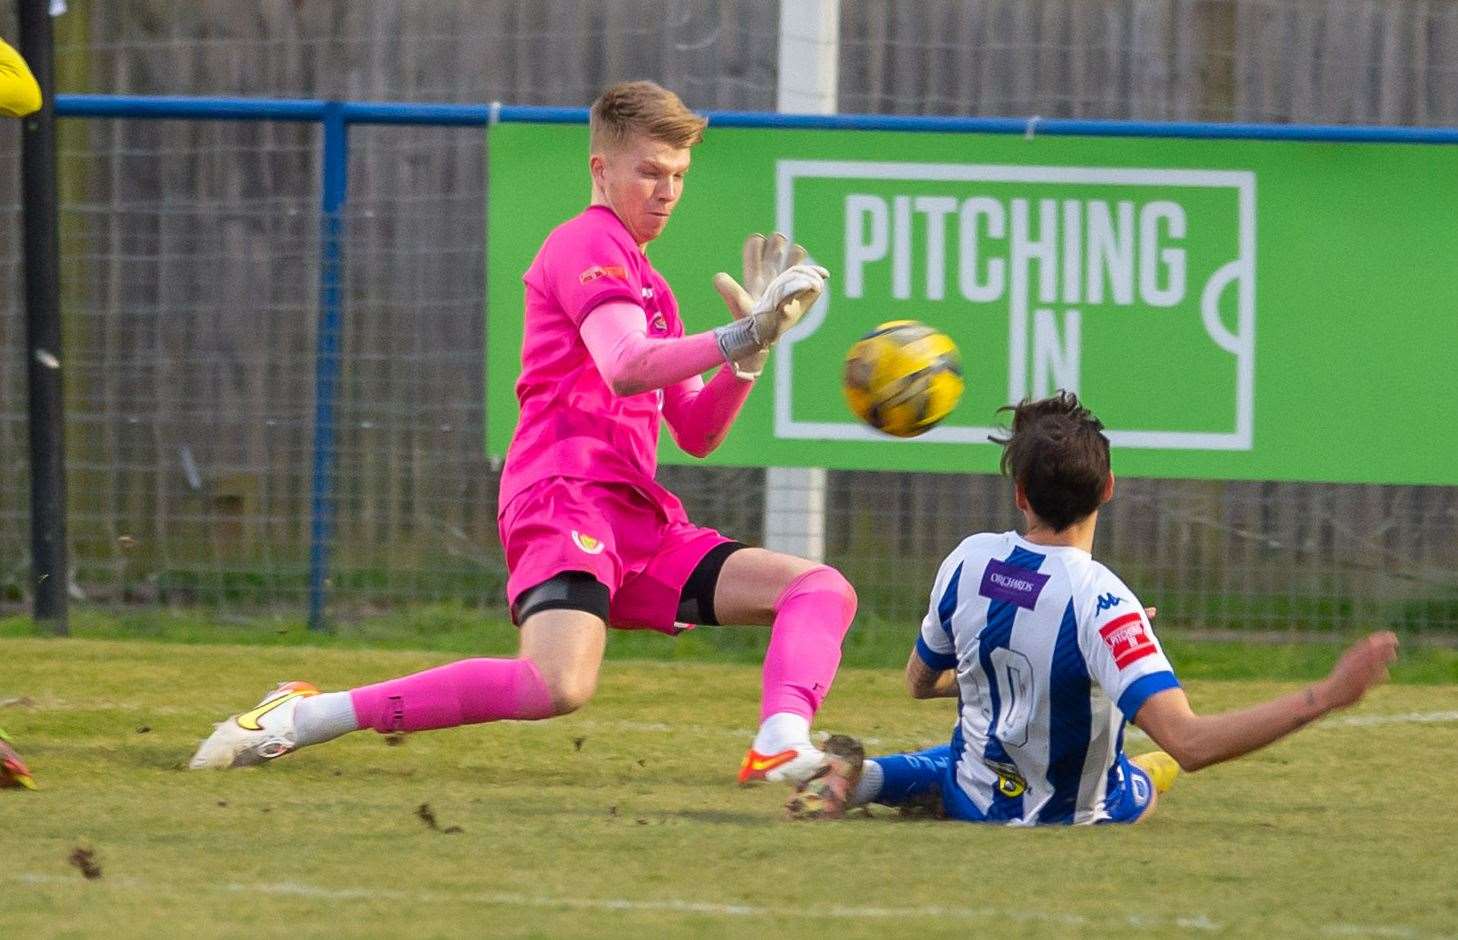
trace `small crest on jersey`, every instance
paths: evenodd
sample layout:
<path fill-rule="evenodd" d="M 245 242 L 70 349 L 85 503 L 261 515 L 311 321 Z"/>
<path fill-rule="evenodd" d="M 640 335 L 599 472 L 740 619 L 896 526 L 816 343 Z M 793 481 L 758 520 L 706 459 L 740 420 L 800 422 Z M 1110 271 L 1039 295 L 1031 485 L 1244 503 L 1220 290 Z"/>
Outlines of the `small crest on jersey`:
<path fill-rule="evenodd" d="M 594 265 L 583 271 L 579 276 L 580 283 L 587 284 L 603 277 L 613 277 L 622 278 L 626 277 L 626 271 L 622 266 L 614 265 Z"/>
<path fill-rule="evenodd" d="M 1156 648 L 1152 638 L 1145 628 L 1141 613 L 1136 611 L 1119 617 L 1099 628 L 1100 635 L 1112 653 L 1116 666 L 1121 670 L 1140 659 L 1155 652 Z"/>
<path fill-rule="evenodd" d="M 575 545 L 582 551 L 590 555 L 599 555 L 605 550 L 605 543 L 594 537 L 580 533 L 576 530 L 572 530 L 570 534 Z"/>
<path fill-rule="evenodd" d="M 1015 798 L 1022 795 L 1027 789 L 1026 783 L 1022 777 L 1015 773 L 1000 771 L 998 775 L 998 790 L 1004 797 Z"/>
<path fill-rule="evenodd" d="M 978 593 L 993 600 L 1010 603 L 1028 610 L 1033 609 L 1040 594 L 1049 577 L 1033 570 L 993 559 L 987 564 Z"/>
<path fill-rule="evenodd" d="M 650 322 L 650 328 L 655 333 L 666 333 L 668 329 L 666 319 L 662 313 L 660 312 L 654 314 Z"/>
<path fill-rule="evenodd" d="M 1124 599 L 1111 593 L 1105 593 L 1097 598 L 1096 613 L 1111 609 L 1123 603 Z"/>

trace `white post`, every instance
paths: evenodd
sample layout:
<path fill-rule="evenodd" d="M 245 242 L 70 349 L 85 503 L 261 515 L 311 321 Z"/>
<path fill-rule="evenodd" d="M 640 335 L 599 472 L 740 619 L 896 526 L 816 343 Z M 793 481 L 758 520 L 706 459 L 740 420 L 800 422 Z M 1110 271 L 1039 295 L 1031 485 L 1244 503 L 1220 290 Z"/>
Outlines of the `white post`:
<path fill-rule="evenodd" d="M 834 114 L 837 107 L 840 0 L 781 0 L 779 43 L 777 110 L 784 113 Z M 769 468 L 766 477 L 764 539 L 767 548 L 819 562 L 824 559 L 825 533 L 826 470 L 822 468 Z"/>

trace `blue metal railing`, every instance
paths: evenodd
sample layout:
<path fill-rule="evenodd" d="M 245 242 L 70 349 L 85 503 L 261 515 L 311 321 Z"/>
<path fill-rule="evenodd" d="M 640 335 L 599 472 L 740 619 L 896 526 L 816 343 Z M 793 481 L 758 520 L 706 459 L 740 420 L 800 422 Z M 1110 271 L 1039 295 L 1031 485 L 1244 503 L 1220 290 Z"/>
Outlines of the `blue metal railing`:
<path fill-rule="evenodd" d="M 332 497 L 335 467 L 334 417 L 339 375 L 339 342 L 343 310 L 341 285 L 350 124 L 462 126 L 484 127 L 499 123 L 586 123 L 588 109 L 535 106 L 330 101 L 314 99 L 250 99 L 207 97 L 70 94 L 55 97 L 55 114 L 60 117 L 311 122 L 323 125 L 320 238 L 319 310 L 316 344 L 316 404 L 311 505 L 311 535 L 308 614 L 310 629 L 323 630 L 333 517 Z M 1274 124 L 1113 121 L 1027 117 L 945 117 L 854 115 L 794 115 L 754 112 L 708 111 L 712 127 L 912 131 L 916 132 L 1022 134 L 1028 136 L 1082 136 L 1388 143 L 1458 144 L 1458 128 Z"/>

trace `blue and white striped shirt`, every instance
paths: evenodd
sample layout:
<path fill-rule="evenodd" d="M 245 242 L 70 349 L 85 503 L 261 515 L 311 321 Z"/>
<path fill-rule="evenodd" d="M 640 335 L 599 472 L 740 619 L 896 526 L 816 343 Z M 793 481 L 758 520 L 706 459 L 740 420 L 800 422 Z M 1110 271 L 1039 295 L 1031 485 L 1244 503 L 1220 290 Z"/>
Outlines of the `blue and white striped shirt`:
<path fill-rule="evenodd" d="M 960 718 L 952 744 L 957 783 L 987 820 L 1018 824 L 1099 822 L 1127 784 L 1119 764 L 1124 724 L 1152 694 L 1179 685 L 1137 597 L 1118 577 L 1079 548 L 1035 545 L 1011 531 L 967 537 L 940 566 L 916 651 L 935 670 L 955 669 L 960 692 Z"/>

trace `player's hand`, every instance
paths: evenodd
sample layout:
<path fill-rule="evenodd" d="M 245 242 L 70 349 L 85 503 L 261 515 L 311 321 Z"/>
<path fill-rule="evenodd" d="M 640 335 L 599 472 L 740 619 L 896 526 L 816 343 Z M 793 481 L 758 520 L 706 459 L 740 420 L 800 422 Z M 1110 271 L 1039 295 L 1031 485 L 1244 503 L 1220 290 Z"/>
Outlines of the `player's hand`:
<path fill-rule="evenodd" d="M 736 322 L 748 318 L 748 350 L 731 359 L 737 375 L 746 379 L 756 377 L 762 372 L 770 347 L 808 311 L 823 290 L 823 283 L 829 272 L 823 268 L 804 264 L 807 251 L 779 232 L 767 237 L 757 233 L 749 235 L 743 246 L 743 286 L 723 271 L 715 276 L 714 284 Z"/>
<path fill-rule="evenodd" d="M 780 233 L 774 233 L 768 237 L 755 232 L 746 238 L 742 251 L 742 286 L 726 273 L 715 275 L 714 284 L 736 321 L 748 317 L 771 281 L 786 268 L 802 262 L 807 255 L 803 247 L 790 243 L 787 237 Z M 751 379 L 761 375 L 768 356 L 768 347 L 754 350 L 733 362 L 736 374 L 743 379 Z"/>
<path fill-rule="evenodd" d="M 1385 631 L 1371 634 L 1359 640 L 1346 650 L 1328 676 L 1318 684 L 1318 700 L 1329 709 L 1344 708 L 1356 703 L 1370 688 L 1388 679 L 1388 665 L 1396 659 L 1399 641 L 1394 633 Z"/>
<path fill-rule="evenodd" d="M 757 233 L 749 235 L 744 242 L 742 269 L 744 290 L 756 301 L 762 297 L 770 283 L 785 270 L 803 263 L 808 255 L 801 245 L 791 243 L 784 234 L 776 232 L 767 237 Z"/>
<path fill-rule="evenodd" d="M 828 270 L 817 265 L 799 264 L 786 269 L 770 282 L 750 313 L 751 335 L 760 348 L 767 349 L 774 345 L 785 333 L 792 329 L 820 297 L 829 274 Z"/>
<path fill-rule="evenodd" d="M 737 323 L 750 315 L 754 308 L 756 300 L 728 273 L 720 272 L 714 276 L 714 286 L 729 308 L 732 318 Z M 752 345 L 748 350 L 736 358 L 730 360 L 730 364 L 739 378 L 746 380 L 757 378 L 762 372 L 768 356 L 768 348 L 762 349 Z"/>

